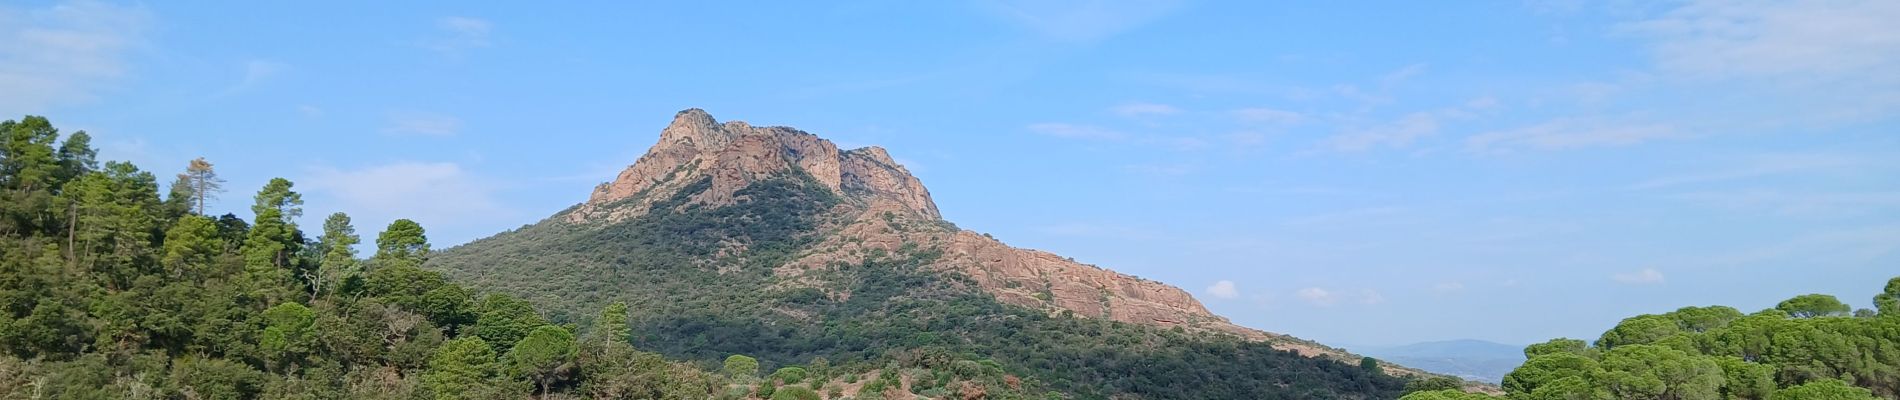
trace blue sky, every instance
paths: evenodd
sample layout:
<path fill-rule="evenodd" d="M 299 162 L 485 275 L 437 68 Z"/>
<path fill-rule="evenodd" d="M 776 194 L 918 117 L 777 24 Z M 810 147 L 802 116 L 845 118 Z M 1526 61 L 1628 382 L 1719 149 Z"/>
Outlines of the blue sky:
<path fill-rule="evenodd" d="M 167 177 L 198 155 L 215 161 L 231 188 L 217 208 L 237 212 L 270 176 L 288 177 L 305 195 L 307 228 L 332 211 L 350 212 L 366 235 L 399 216 L 421 221 L 441 248 L 535 221 L 579 201 L 644 151 L 677 110 L 700 106 L 721 119 L 795 126 L 849 146 L 883 145 L 928 184 L 947 219 L 1005 240 L 1183 287 L 1240 324 L 1336 343 L 1389 344 L 1456 338 L 1526 343 L 1557 336 L 1592 338 L 1622 317 L 1690 305 L 1725 304 L 1752 311 L 1804 292 L 1831 293 L 1861 308 L 1885 279 L 1900 271 L 1900 30 L 1900 2 L 1841 1 L 1215 2 L 1182 1 L 864 2 L 829 3 L 476 5 L 459 2 L 276 4 L 13 2 L 0 6 L 0 115 L 44 114 L 66 130 L 88 129 L 107 158 L 129 160 Z"/>

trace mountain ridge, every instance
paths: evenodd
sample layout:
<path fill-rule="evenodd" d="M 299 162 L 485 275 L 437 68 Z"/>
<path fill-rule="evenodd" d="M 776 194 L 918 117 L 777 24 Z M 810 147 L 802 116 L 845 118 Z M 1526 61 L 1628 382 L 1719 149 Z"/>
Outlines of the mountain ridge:
<path fill-rule="evenodd" d="M 980 285 L 1008 303 L 1037 308 L 1049 308 L 1125 322 L 1208 329 L 1248 336 L 1256 335 L 1214 314 L 1183 289 L 1076 262 L 1053 253 L 1010 247 L 988 236 L 957 228 L 942 219 L 924 184 L 880 147 L 840 150 L 828 140 L 794 128 L 775 126 L 755 127 L 743 121 L 719 122 L 702 109 L 681 110 L 662 132 L 658 143 L 610 182 L 598 185 L 587 201 L 566 216 L 569 223 L 585 223 L 601 219 L 611 221 L 643 215 L 651 209 L 655 199 L 674 195 L 702 177 L 711 178 L 708 189 L 690 197 L 686 205 L 723 206 L 739 201 L 733 194 L 746 185 L 797 169 L 854 206 L 843 223 L 824 229 L 833 233 L 776 271 L 789 278 L 837 262 L 858 262 L 874 250 L 890 253 L 910 242 L 947 247 L 945 265 L 975 278 Z"/>
<path fill-rule="evenodd" d="M 924 184 L 880 147 L 841 150 L 830 141 L 795 128 L 716 120 L 702 109 L 678 112 L 646 154 L 590 193 L 587 200 L 537 223 L 445 250 L 430 262 L 453 278 L 480 288 L 512 293 L 564 313 L 553 319 L 586 324 L 586 310 L 613 300 L 652 312 L 635 319 L 636 345 L 685 358 L 717 358 L 721 352 L 758 352 L 766 363 L 826 355 L 864 359 L 886 349 L 944 348 L 1003 357 L 998 351 L 1033 352 L 1004 357 L 1045 372 L 1058 389 L 1105 395 L 1127 391 L 1155 395 L 1170 386 L 1227 374 L 1254 389 L 1234 391 L 1259 395 L 1324 375 L 1332 382 L 1307 393 L 1352 398 L 1393 389 L 1389 382 L 1358 377 L 1360 356 L 1310 341 L 1236 325 L 1209 310 L 1185 290 L 1037 250 L 1018 248 L 943 220 Z M 1173 381 L 1138 384 L 1104 368 L 1073 363 L 1108 354 L 1054 352 L 1046 346 L 1078 340 L 1106 349 L 1136 345 L 1151 349 L 1110 356 L 1109 365 L 1223 357 L 1218 342 L 1247 349 L 1224 357 L 1254 358 L 1254 370 L 1198 373 L 1189 368 L 1144 378 Z M 1378 363 L 1386 375 L 1417 376 L 1430 374 L 1389 363 Z M 1372 385 L 1342 393 L 1341 386 Z M 1042 332 L 1019 338 L 1015 332 Z"/>

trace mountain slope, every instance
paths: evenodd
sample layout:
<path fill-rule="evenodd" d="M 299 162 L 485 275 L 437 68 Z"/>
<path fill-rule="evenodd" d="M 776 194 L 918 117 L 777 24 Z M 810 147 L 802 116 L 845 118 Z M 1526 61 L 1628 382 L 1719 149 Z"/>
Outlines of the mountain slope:
<path fill-rule="evenodd" d="M 1015 248 L 942 220 L 923 185 L 879 147 L 840 151 L 829 141 L 795 129 L 719 121 L 694 108 L 678 114 L 648 153 L 613 180 L 596 188 L 588 201 L 535 224 L 441 252 L 430 264 L 473 286 L 512 293 L 558 311 L 553 318 L 585 324 L 588 311 L 610 301 L 625 301 L 636 310 L 636 345 L 669 354 L 711 360 L 733 353 L 755 354 L 769 363 L 796 363 L 816 356 L 839 360 L 873 360 L 937 352 L 995 359 L 1054 388 L 1093 398 L 1125 393 L 1151 398 L 1216 397 L 1259 398 L 1381 398 L 1394 396 L 1400 382 L 1338 361 L 1359 361 L 1347 353 L 1308 342 L 1237 326 L 1209 312 L 1186 291 L 1041 252 Z"/>

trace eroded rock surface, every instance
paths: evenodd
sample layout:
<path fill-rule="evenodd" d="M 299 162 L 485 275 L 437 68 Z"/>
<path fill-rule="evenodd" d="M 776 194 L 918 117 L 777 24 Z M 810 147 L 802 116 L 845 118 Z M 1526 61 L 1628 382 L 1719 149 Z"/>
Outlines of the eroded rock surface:
<path fill-rule="evenodd" d="M 1309 356 L 1322 356 L 1357 362 L 1357 356 L 1312 342 L 1235 325 L 1208 310 L 1189 293 L 1177 287 L 1112 271 L 1047 252 L 1012 247 L 986 235 L 959 229 L 942 219 L 925 186 L 881 148 L 871 147 L 841 151 L 831 141 L 788 127 L 755 127 L 741 121 L 719 122 L 700 109 L 680 111 L 648 152 L 610 182 L 599 185 L 587 201 L 565 217 L 572 223 L 615 221 L 650 213 L 655 202 L 669 198 L 691 185 L 708 185 L 690 199 L 690 203 L 711 206 L 733 204 L 737 190 L 764 179 L 801 172 L 846 201 L 833 211 L 822 238 L 774 271 L 795 284 L 803 274 L 842 263 L 856 263 L 874 254 L 894 254 L 909 245 L 942 251 L 931 267 L 961 273 L 1002 302 L 1055 313 L 1069 312 L 1077 316 L 1227 334 L 1275 343 L 1276 347 Z M 1391 367 L 1390 372 L 1405 374 L 1418 371 Z"/>

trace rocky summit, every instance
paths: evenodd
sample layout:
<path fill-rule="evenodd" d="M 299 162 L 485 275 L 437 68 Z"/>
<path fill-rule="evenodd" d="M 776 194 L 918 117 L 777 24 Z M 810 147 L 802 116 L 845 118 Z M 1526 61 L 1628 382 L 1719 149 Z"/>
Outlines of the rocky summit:
<path fill-rule="evenodd" d="M 1202 379 L 1248 382 L 1230 393 L 1242 397 L 1299 392 L 1325 397 L 1376 398 L 1397 389 L 1391 381 L 1366 379 L 1358 356 L 1312 342 L 1239 326 L 1213 313 L 1181 288 L 1086 264 L 1048 252 L 1018 248 L 944 220 L 925 185 L 882 148 L 839 149 L 833 142 L 794 128 L 718 120 L 701 109 L 679 111 L 652 147 L 611 181 L 596 186 L 583 202 L 540 222 L 446 250 L 430 260 L 430 266 L 478 289 L 513 294 L 555 311 L 554 319 L 587 325 L 591 312 L 610 302 L 623 302 L 634 308 L 634 345 L 689 359 L 715 359 L 736 353 L 755 354 L 767 362 L 799 362 L 816 357 L 868 360 L 890 357 L 891 352 L 945 351 L 1012 363 L 1047 380 L 1052 390 L 1096 396 L 1135 394 L 1168 399 L 1167 389 Z M 1210 366 L 1142 376 L 1150 381 L 1128 381 L 1113 366 L 1184 362 L 1204 359 Z M 1416 375 L 1418 371 L 1380 362 L 1382 375 Z M 1311 389 L 1286 389 L 1311 383 Z"/>
<path fill-rule="evenodd" d="M 681 111 L 661 134 L 660 141 L 613 181 L 599 185 L 587 201 L 565 217 L 568 222 L 615 221 L 650 213 L 652 205 L 707 177 L 711 186 L 690 197 L 690 204 L 716 206 L 734 204 L 737 191 L 752 183 L 798 171 L 847 200 L 833 212 L 845 218 L 825 229 L 825 238 L 776 271 L 779 275 L 793 277 L 837 262 L 856 263 L 875 251 L 892 252 L 909 243 L 945 249 L 936 267 L 965 274 L 1006 303 L 1133 323 L 1198 327 L 1243 334 L 1251 333 L 1210 312 L 1199 302 L 1179 288 L 1084 264 L 1051 253 L 1011 247 L 987 236 L 944 223 L 926 187 L 878 146 L 841 151 L 830 141 L 796 129 L 784 127 L 755 127 L 741 121 L 719 122 L 700 108 Z"/>
<path fill-rule="evenodd" d="M 1344 352 L 1308 341 L 1239 326 L 1211 312 L 1186 291 L 1170 285 L 1117 272 L 1044 251 L 1012 247 L 982 233 L 960 229 L 943 220 L 925 185 L 879 146 L 840 150 L 833 142 L 794 128 L 778 126 L 757 127 L 742 121 L 720 122 L 701 108 L 679 111 L 650 150 L 611 181 L 597 186 L 587 201 L 565 215 L 566 222 L 579 224 L 627 219 L 650 212 L 654 203 L 679 193 L 693 183 L 710 178 L 710 187 L 690 197 L 690 204 L 717 206 L 734 204 L 738 190 L 752 183 L 798 171 L 847 200 L 831 212 L 841 217 L 825 229 L 821 239 L 774 272 L 792 278 L 834 263 L 859 263 L 869 254 L 894 252 L 908 244 L 944 249 L 934 268 L 966 275 L 1001 302 L 1032 308 L 1122 322 L 1209 331 L 1274 342 L 1279 347 L 1310 356 L 1354 357 Z"/>

